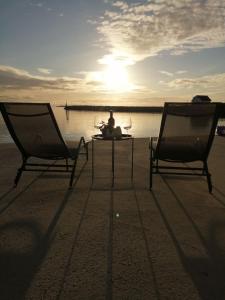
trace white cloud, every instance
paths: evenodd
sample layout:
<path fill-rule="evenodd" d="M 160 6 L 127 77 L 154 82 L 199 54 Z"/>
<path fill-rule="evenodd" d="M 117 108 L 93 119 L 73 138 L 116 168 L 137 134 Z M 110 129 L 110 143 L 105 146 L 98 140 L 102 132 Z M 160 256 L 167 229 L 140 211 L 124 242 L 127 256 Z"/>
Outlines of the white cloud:
<path fill-rule="evenodd" d="M 127 93 L 113 93 L 107 89 L 102 77 L 104 74 L 100 71 L 84 72 L 80 72 L 72 76 L 55 77 L 46 75 L 44 76 L 37 76 L 30 73 L 25 70 L 20 69 L 9 66 L 0 65 L 0 99 L 17 101 L 26 99 L 32 101 L 57 101 L 61 103 L 66 99 L 81 104 L 87 101 L 88 104 L 99 103 L 107 105 L 109 101 L 113 101 L 118 104 L 125 100 L 124 105 L 126 105 L 132 101 L 137 101 L 138 98 L 146 96 L 153 95 L 154 91 L 143 86 L 139 86 L 135 85 L 131 93 L 129 93 L 129 98 Z"/>
<path fill-rule="evenodd" d="M 118 92 L 110 92 L 104 82 L 104 75 L 102 71 L 80 72 L 70 77 L 55 77 L 47 75 L 43 76 L 37 76 L 30 73 L 25 70 L 20 69 L 9 66 L 0 66 L 0 99 L 4 100 L 15 101 L 23 100 L 38 101 L 56 101 L 60 103 L 64 103 L 66 99 L 72 102 L 70 103 L 85 104 L 83 103 L 92 104 L 97 104 L 97 103 L 105 105 L 112 101 L 118 104 L 124 103 L 124 105 L 128 105 L 128 104 L 147 97 L 149 99 L 150 95 L 155 95 L 153 89 L 147 89 L 146 87 L 138 85 L 133 86 L 133 91 L 128 93 Z"/>
<path fill-rule="evenodd" d="M 175 73 L 177 74 L 183 74 L 187 73 L 187 70 L 180 70 Z"/>
<path fill-rule="evenodd" d="M 41 73 L 44 74 L 49 74 L 53 71 L 51 69 L 41 68 L 36 69 Z"/>
<path fill-rule="evenodd" d="M 132 60 L 139 61 L 151 56 L 157 55 L 163 51 L 168 51 L 173 55 L 179 55 L 191 51 L 198 51 L 208 48 L 224 47 L 225 43 L 225 4 L 224 0 L 162 0 L 153 0 L 143 3 L 129 4 L 124 1 L 117 1 L 112 4 L 112 9 L 105 12 L 103 19 L 99 19 L 99 23 L 97 29 L 101 36 L 100 42 L 107 44 L 109 52 L 126 56 L 132 58 Z"/>
<path fill-rule="evenodd" d="M 0 66 L 0 89 L 18 89 L 23 90 L 27 89 L 27 90 L 39 88 L 46 90 L 56 89 L 67 90 L 76 90 L 77 87 L 81 85 L 81 79 L 72 77 L 65 77 L 35 76 L 24 70 L 15 68 L 10 66 Z"/>
<path fill-rule="evenodd" d="M 18 77 L 25 77 L 29 76 L 29 73 L 25 70 L 15 68 L 10 66 L 0 65 L 0 76 L 1 76 L 0 78 L 2 79 L 2 76 L 11 77 L 9 76 Z M 2 82 L 3 81 L 0 81 L 0 85 Z"/>
<path fill-rule="evenodd" d="M 104 84 L 104 74 L 102 71 L 80 72 L 72 76 L 53 77 L 48 75 L 42 76 L 33 75 L 25 70 L 16 68 L 9 66 L 4 66 L 0 65 L 0 98 L 4 99 L 44 99 L 58 97 L 58 99 L 65 97 L 68 99 L 89 99 L 95 97 L 101 99 L 112 97 L 116 97 L 117 101 L 123 97 L 128 97 L 128 94 L 120 94 L 118 93 L 113 96 L 114 93 L 110 92 Z M 131 93 L 129 93 L 129 97 L 136 100 L 152 96 L 168 97 L 189 95 L 190 100 L 195 94 L 207 94 L 213 99 L 224 100 L 225 73 L 203 76 L 194 78 L 188 77 L 181 77 L 168 81 L 172 77 L 167 77 L 167 81 L 164 80 L 159 82 L 161 88 L 157 91 L 140 85 L 134 85 Z M 174 75 L 178 73 L 175 71 Z"/>
<path fill-rule="evenodd" d="M 81 72 L 77 73 L 77 76 L 75 77 L 64 76 L 60 77 L 47 76 L 46 69 L 44 69 L 46 76 L 39 76 L 33 75 L 27 71 L 9 66 L 0 65 L 0 92 L 13 90 L 28 91 L 32 92 L 36 90 L 51 91 L 59 90 L 65 92 L 78 93 L 104 92 L 108 92 L 104 79 L 104 72 L 100 71 Z M 145 89 L 143 86 L 133 85 L 133 89 L 135 92 L 140 91 Z"/>
<path fill-rule="evenodd" d="M 117 1 L 113 3 L 114 8 L 115 7 L 118 7 L 123 10 L 127 10 L 129 7 L 127 3 L 122 1 Z"/>
<path fill-rule="evenodd" d="M 187 73 L 187 71 L 185 70 L 179 70 L 174 72 L 174 73 L 163 70 L 161 70 L 158 72 L 169 77 L 172 77 L 176 75 L 181 75 Z"/>
<path fill-rule="evenodd" d="M 167 77 L 172 77 L 173 75 L 173 73 L 167 71 L 161 70 L 159 72 L 164 75 L 169 76 Z"/>
<path fill-rule="evenodd" d="M 114 63 L 112 62 L 117 62 L 124 66 L 129 66 L 134 64 L 134 61 L 133 61 L 128 57 L 122 55 L 116 54 L 118 55 L 105 55 L 100 59 L 98 61 L 99 64 L 108 65 Z"/>
<path fill-rule="evenodd" d="M 221 74 L 216 74 L 199 77 L 193 78 L 181 78 L 173 80 L 164 84 L 168 87 L 172 89 L 183 90 L 190 90 L 201 91 L 209 93 L 216 93 L 220 92 L 224 94 L 225 78 L 225 73 L 219 73 Z"/>
<path fill-rule="evenodd" d="M 88 24 L 95 25 L 97 24 L 97 21 L 96 20 L 88 19 L 87 22 Z"/>
<path fill-rule="evenodd" d="M 41 8 L 45 5 L 41 2 L 30 2 L 29 5 L 40 8 Z"/>

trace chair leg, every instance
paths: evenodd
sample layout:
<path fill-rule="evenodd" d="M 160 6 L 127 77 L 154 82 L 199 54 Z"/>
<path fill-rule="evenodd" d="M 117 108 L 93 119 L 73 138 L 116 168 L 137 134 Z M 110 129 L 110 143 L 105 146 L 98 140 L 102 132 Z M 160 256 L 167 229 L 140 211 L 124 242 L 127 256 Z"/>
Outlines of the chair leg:
<path fill-rule="evenodd" d="M 156 161 L 156 171 L 158 174 L 159 171 L 159 167 L 158 169 L 159 164 L 159 160 L 157 158 Z"/>
<path fill-rule="evenodd" d="M 77 162 L 77 158 L 75 158 L 74 164 L 72 170 L 70 179 L 69 188 L 73 187 L 72 186 L 73 181 L 76 167 Z"/>
<path fill-rule="evenodd" d="M 69 170 L 68 163 L 68 159 L 66 157 L 65 161 L 66 159 L 66 170 L 68 171 Z"/>
<path fill-rule="evenodd" d="M 152 188 L 152 175 L 153 161 L 152 153 L 152 149 L 150 149 L 150 164 L 149 179 L 149 190 L 153 189 Z"/>
<path fill-rule="evenodd" d="M 203 161 L 204 167 L 204 169 L 206 173 L 207 180 L 209 193 L 212 193 L 212 188 L 211 175 L 208 170 L 208 166 L 206 160 L 204 163 Z"/>
<path fill-rule="evenodd" d="M 86 154 L 86 159 L 88 162 L 88 157 L 89 159 L 88 154 L 88 143 L 85 144 Z"/>
<path fill-rule="evenodd" d="M 84 137 L 81 137 L 79 147 L 78 147 L 80 150 L 81 144 L 82 142 L 85 152 L 81 154 L 86 154 L 86 159 L 88 162 L 88 157 L 89 159 L 88 154 L 88 143 L 86 143 Z"/>
<path fill-rule="evenodd" d="M 23 161 L 21 167 L 17 170 L 17 174 L 14 180 L 14 187 L 16 187 L 22 174 L 22 172 L 24 169 L 27 159 L 28 158 L 23 158 Z"/>

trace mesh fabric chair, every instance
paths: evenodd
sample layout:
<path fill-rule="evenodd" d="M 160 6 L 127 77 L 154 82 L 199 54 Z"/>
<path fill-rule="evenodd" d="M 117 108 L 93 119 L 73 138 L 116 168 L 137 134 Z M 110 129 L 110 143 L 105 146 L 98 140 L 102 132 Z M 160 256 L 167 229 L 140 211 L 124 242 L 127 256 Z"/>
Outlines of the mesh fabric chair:
<path fill-rule="evenodd" d="M 38 104 L 34 103 L 1 103 L 0 105 L 2 114 L 8 129 L 14 141 L 22 155 L 22 164 L 18 171 L 14 182 L 16 187 L 23 171 L 35 171 L 58 172 L 66 172 L 71 173 L 69 187 L 71 187 L 73 182 L 78 156 L 81 154 L 85 154 L 88 161 L 88 145 L 82 136 L 77 146 L 72 148 L 67 145 L 62 136 L 59 129 L 51 107 L 49 103 Z M 44 163 L 40 164 L 36 163 L 28 163 L 28 159 L 32 157 L 48 160 L 65 160 L 65 164 Z M 70 159 L 74 162 L 72 164 L 68 164 L 68 159 Z"/>
<path fill-rule="evenodd" d="M 209 193 L 212 189 L 211 176 L 208 170 L 207 160 L 214 136 L 218 119 L 218 112 L 217 103 L 165 103 L 162 118 L 159 136 L 158 138 L 151 137 L 150 142 L 150 191 L 152 187 L 152 175 L 158 173 L 162 174 L 197 175 L 206 176 L 208 185 Z M 184 165 L 180 166 L 163 165 L 159 165 L 159 161 L 164 161 L 172 163 L 185 163 L 197 161 L 201 161 L 203 167 L 195 168 Z"/>

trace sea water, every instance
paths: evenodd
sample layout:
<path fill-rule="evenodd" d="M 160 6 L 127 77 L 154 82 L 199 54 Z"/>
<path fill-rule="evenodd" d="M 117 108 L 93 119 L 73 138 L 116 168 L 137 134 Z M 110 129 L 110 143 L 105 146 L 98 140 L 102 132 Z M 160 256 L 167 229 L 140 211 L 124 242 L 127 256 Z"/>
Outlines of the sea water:
<path fill-rule="evenodd" d="M 80 136 L 84 136 L 86 140 L 90 140 L 92 135 L 100 133 L 100 130 L 95 128 L 95 121 L 97 117 L 99 121 L 107 122 L 109 117 L 109 112 L 81 111 L 70 110 L 66 110 L 62 107 L 52 106 L 58 125 L 63 136 L 67 140 L 79 140 Z M 162 114 L 158 113 L 126 113 L 114 112 L 115 126 L 120 126 L 122 130 L 122 133 L 126 133 L 131 134 L 137 138 L 148 138 L 152 136 L 158 136 L 160 127 Z M 0 143 L 8 143 L 12 142 L 12 140 L 2 118 L 0 114 Z M 126 119 L 131 118 L 132 127 L 128 132 L 122 127 L 126 127 Z M 221 125 L 225 125 L 225 120 L 220 120 L 219 123 Z"/>
<path fill-rule="evenodd" d="M 65 139 L 70 140 L 77 140 L 83 135 L 87 140 L 91 139 L 91 136 L 98 133 L 101 133 L 100 130 L 95 128 L 95 121 L 97 117 L 99 121 L 107 122 L 109 117 L 109 113 L 107 112 L 84 111 L 66 110 L 62 107 L 52 106 L 59 127 L 62 134 Z M 144 137 L 157 136 L 159 131 L 161 120 L 161 114 L 155 113 L 126 113 L 114 112 L 113 116 L 115 120 L 115 126 L 120 126 L 122 130 L 122 133 L 126 133 L 131 134 L 135 137 Z M 8 143 L 13 142 L 6 127 L 3 119 L 0 114 L 0 143 Z M 128 117 L 131 118 L 131 123 L 132 127 L 128 131 L 122 128 L 126 126 L 126 121 Z"/>

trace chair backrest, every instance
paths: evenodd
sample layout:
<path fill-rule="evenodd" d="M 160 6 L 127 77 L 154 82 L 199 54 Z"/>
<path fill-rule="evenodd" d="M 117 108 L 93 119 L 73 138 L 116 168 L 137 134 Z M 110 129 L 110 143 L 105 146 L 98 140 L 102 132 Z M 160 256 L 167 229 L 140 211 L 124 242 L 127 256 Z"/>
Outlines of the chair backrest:
<path fill-rule="evenodd" d="M 54 116 L 53 112 L 49 103 L 10 103 L 1 103 L 1 111 L 6 124 L 11 135 L 20 151 L 24 157 L 35 156 L 35 157 L 53 159 L 70 157 L 69 152 L 63 139 Z"/>
<path fill-rule="evenodd" d="M 166 144 L 170 144 L 171 148 L 178 146 L 179 150 L 183 148 L 178 145 L 182 145 L 185 153 L 189 149 L 193 151 L 187 159 L 189 161 L 197 159 L 206 160 L 210 150 L 214 136 L 218 119 L 218 114 L 217 103 L 176 103 L 165 103 L 162 118 L 158 144 L 156 151 L 160 154 L 161 149 L 165 152 L 167 148 Z M 179 153 L 176 151 L 170 151 L 170 159 L 177 160 L 185 160 L 185 154 Z M 196 156 L 192 154 L 196 152 Z"/>

